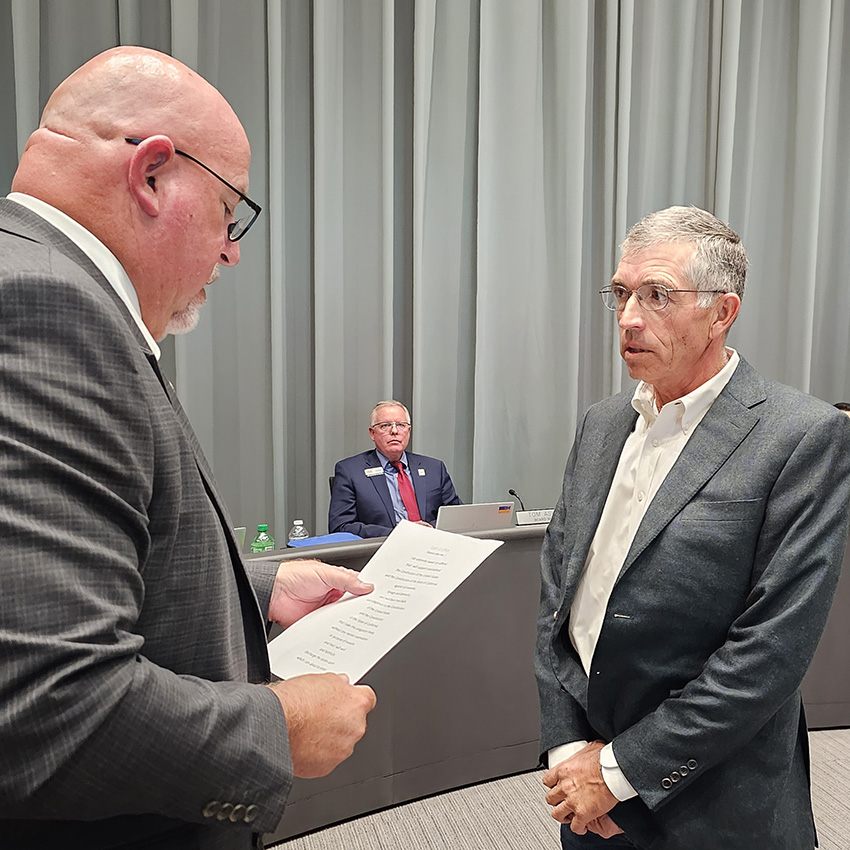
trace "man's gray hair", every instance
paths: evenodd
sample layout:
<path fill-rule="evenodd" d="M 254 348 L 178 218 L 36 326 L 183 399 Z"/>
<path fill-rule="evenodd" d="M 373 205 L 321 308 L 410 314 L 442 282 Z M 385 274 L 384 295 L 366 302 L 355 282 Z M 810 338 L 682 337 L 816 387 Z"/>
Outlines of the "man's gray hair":
<path fill-rule="evenodd" d="M 693 245 L 694 251 L 683 271 L 691 287 L 697 290 L 718 290 L 735 293 L 743 299 L 748 262 L 747 253 L 738 234 L 711 213 L 696 207 L 674 206 L 645 216 L 630 229 L 621 247 L 621 257 L 632 255 L 654 246 L 673 243 Z M 711 303 L 711 296 L 699 296 L 699 306 L 708 307 Z"/>
<path fill-rule="evenodd" d="M 380 401 L 373 407 L 370 413 L 370 428 L 377 422 L 377 414 L 382 408 L 390 406 L 399 407 L 404 410 L 408 422 L 412 422 L 409 411 L 405 405 L 399 401 L 393 399 Z"/>

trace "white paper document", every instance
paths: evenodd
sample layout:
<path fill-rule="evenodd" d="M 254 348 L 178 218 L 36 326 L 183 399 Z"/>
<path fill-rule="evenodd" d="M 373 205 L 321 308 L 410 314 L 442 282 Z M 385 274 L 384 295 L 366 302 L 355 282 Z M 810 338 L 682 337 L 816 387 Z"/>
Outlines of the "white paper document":
<path fill-rule="evenodd" d="M 402 520 L 360 573 L 361 580 L 375 584 L 372 593 L 359 597 L 348 595 L 311 613 L 289 627 L 268 645 L 272 671 L 284 679 L 307 673 L 333 672 L 346 673 L 353 684 L 358 681 L 394 646 L 420 623 L 470 575 L 503 541 L 469 538 Z"/>

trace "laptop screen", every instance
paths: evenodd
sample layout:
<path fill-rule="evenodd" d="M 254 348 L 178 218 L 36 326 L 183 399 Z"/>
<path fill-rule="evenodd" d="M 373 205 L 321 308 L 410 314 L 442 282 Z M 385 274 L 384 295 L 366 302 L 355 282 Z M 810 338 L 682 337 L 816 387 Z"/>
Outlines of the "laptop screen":
<path fill-rule="evenodd" d="M 513 524 L 514 503 L 512 501 L 461 505 L 443 506 L 439 508 L 435 527 L 441 530 L 461 532 L 493 530 L 508 527 Z"/>

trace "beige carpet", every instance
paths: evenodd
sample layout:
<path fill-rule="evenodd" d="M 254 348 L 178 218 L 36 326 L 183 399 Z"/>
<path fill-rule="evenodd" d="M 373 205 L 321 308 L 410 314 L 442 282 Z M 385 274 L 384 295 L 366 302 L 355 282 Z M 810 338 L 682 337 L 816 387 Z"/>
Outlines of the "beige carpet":
<path fill-rule="evenodd" d="M 558 826 L 550 817 L 542 795 L 541 772 L 532 772 L 449 792 L 359 818 L 275 845 L 284 850 L 406 850 L 553 850 L 559 849 Z M 813 798 L 820 839 L 820 850 L 850 850 L 850 729 L 815 732 L 811 734 L 813 770 Z"/>

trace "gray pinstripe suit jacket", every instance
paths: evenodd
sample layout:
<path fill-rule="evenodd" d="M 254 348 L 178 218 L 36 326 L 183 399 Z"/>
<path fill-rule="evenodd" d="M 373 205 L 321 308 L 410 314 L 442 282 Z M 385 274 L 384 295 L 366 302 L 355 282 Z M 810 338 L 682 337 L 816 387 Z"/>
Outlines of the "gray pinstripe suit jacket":
<path fill-rule="evenodd" d="M 210 470 L 179 404 L 171 398 L 135 324 L 108 283 L 82 252 L 41 218 L 12 202 L 0 200 L 0 519 L 2 598 L 0 605 L 0 705 L 0 847 L 44 847 L 48 841 L 67 847 L 241 848 L 251 846 L 252 830 L 271 831 L 277 826 L 292 781 L 288 745 L 280 702 L 268 689 L 249 684 L 268 678 L 265 623 L 273 576 L 270 566 L 248 578 Z M 211 801 L 236 805 L 236 824 L 203 815 Z"/>
<path fill-rule="evenodd" d="M 588 678 L 568 634 L 569 611 L 624 443 L 636 420 L 629 391 L 594 405 L 581 422 L 566 470 L 563 490 L 543 544 L 543 580 L 536 664 L 541 703 L 541 750 L 580 739 L 612 741 L 616 759 L 640 796 L 615 807 L 610 815 L 643 849 L 656 850 L 811 850 L 815 840 L 809 791 L 807 738 L 799 687 L 822 633 L 841 567 L 850 506 L 850 420 L 829 405 L 762 378 L 742 359 L 735 373 L 692 436 L 646 512 L 610 598 Z"/>

